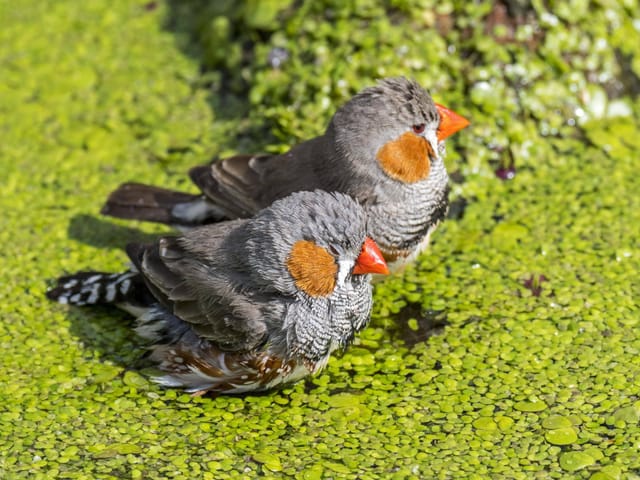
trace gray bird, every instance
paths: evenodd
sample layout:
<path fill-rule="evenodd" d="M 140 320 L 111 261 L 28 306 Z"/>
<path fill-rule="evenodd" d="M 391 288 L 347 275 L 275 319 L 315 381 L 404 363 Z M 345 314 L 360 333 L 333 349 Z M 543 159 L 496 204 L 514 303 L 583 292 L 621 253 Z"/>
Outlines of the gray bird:
<path fill-rule="evenodd" d="M 48 298 L 64 304 L 82 305 L 113 304 L 137 316 L 136 332 L 150 343 L 150 357 L 164 373 L 156 379 L 162 385 L 182 388 L 195 393 L 237 393 L 265 390 L 298 380 L 323 368 L 336 347 L 345 347 L 368 322 L 372 303 L 370 273 L 388 274 L 387 266 L 375 242 L 366 236 L 366 214 L 353 199 L 343 193 L 297 192 L 276 202 L 250 219 L 240 219 L 198 227 L 180 236 L 163 237 L 151 245 L 129 244 L 126 249 L 134 267 L 123 273 L 82 272 L 59 278 L 57 286 L 47 292 Z"/>
<path fill-rule="evenodd" d="M 102 210 L 103 215 L 159 222 L 185 227 L 227 219 L 248 217 L 276 200 L 296 191 L 318 189 L 343 192 L 358 200 L 365 209 L 369 218 L 370 235 L 377 243 L 393 271 L 411 260 L 427 246 L 429 235 L 446 214 L 448 207 L 448 177 L 443 160 L 445 138 L 468 125 L 468 120 L 433 101 L 429 93 L 414 81 L 400 77 L 386 79 L 356 95 L 336 112 L 324 134 L 293 147 L 289 152 L 279 155 L 239 155 L 190 169 L 190 177 L 203 194 L 193 195 L 136 183 L 125 183 L 110 195 Z"/>

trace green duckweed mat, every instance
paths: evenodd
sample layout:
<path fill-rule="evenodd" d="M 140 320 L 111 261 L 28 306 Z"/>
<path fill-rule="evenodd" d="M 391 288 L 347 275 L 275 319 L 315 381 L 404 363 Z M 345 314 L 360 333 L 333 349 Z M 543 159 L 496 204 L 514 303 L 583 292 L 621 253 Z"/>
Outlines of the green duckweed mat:
<path fill-rule="evenodd" d="M 220 2 L 0 0 L 0 477 L 39 479 L 191 478 L 402 479 L 569 478 L 605 480 L 640 479 L 640 276 L 640 101 L 640 7 L 637 1 L 487 2 L 399 0 Z M 453 181 L 451 217 L 435 233 L 431 250 L 407 271 L 376 286 L 373 324 L 319 376 L 277 392 L 243 397 L 198 398 L 157 387 L 145 378 L 142 345 L 131 333 L 127 316 L 115 310 L 69 308 L 46 301 L 43 293 L 56 275 L 89 267 L 117 271 L 126 261 L 121 247 L 129 240 L 151 238 L 164 228 L 106 219 L 97 214 L 105 196 L 122 181 L 131 179 L 194 191 L 184 173 L 188 167 L 237 150 L 281 151 L 289 143 L 321 132 L 337 105 L 379 76 L 410 75 L 432 90 L 435 99 L 472 119 L 472 126 L 449 140 L 447 162 Z"/>

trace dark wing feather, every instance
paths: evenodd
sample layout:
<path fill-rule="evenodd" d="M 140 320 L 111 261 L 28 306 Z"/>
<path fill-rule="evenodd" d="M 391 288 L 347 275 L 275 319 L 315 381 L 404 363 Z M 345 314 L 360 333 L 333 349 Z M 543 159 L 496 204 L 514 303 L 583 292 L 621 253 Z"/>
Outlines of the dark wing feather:
<path fill-rule="evenodd" d="M 260 175 L 251 166 L 252 160 L 258 158 L 269 158 L 269 156 L 238 155 L 207 165 L 194 167 L 189 172 L 191 179 L 205 195 L 215 204 L 227 211 L 231 217 L 247 217 L 264 207 L 255 199 L 255 191 L 260 185 Z"/>
<path fill-rule="evenodd" d="M 159 303 L 181 320 L 190 324 L 198 335 L 215 343 L 225 350 L 244 351 L 254 348 L 262 343 L 267 328 L 261 312 L 246 292 L 245 285 L 250 283 L 248 274 L 228 250 L 224 241 L 233 230 L 246 220 L 237 220 L 204 226 L 194 230 L 184 237 L 164 237 L 152 245 L 128 245 L 127 251 L 132 261 L 143 277 L 146 284 Z"/>
<path fill-rule="evenodd" d="M 317 166 L 323 164 L 325 155 L 325 137 L 318 137 L 293 147 L 289 152 L 279 155 L 236 155 L 210 164 L 192 168 L 189 173 L 192 180 L 210 201 L 224 210 L 230 218 L 243 218 L 252 216 L 259 210 L 268 206 L 275 200 L 284 197 L 293 192 L 304 190 L 313 190 L 317 188 L 332 190 L 325 180 L 317 176 Z"/>
<path fill-rule="evenodd" d="M 175 274 L 168 269 L 164 263 L 160 260 L 158 252 L 158 243 L 145 245 L 143 244 L 131 243 L 126 246 L 127 253 L 135 267 L 141 274 L 147 287 L 158 302 L 170 311 L 173 311 L 173 303 L 169 298 L 168 293 L 171 289 L 171 285 L 177 285 L 179 280 Z M 159 242 L 165 241 L 163 237 Z"/>

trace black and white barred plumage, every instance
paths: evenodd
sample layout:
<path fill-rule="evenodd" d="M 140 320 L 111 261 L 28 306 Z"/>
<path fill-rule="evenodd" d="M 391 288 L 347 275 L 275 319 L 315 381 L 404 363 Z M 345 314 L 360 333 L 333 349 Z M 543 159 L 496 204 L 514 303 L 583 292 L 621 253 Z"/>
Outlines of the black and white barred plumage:
<path fill-rule="evenodd" d="M 113 273 L 86 271 L 58 278 L 58 284 L 54 289 L 47 291 L 47 296 L 63 304 L 71 304 L 79 306 L 101 304 L 116 304 L 130 301 L 135 295 L 135 291 L 144 285 L 138 273 L 134 271 L 130 271 L 122 273 Z"/>

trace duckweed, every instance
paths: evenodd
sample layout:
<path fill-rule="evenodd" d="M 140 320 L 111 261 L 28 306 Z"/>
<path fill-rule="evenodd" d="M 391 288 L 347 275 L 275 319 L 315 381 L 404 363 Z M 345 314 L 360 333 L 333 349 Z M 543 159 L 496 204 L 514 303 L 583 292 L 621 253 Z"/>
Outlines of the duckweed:
<path fill-rule="evenodd" d="M 554 445 L 569 445 L 576 442 L 578 439 L 578 434 L 574 428 L 569 427 L 567 428 L 561 428 L 548 430 L 545 435 L 546 441 Z"/>
<path fill-rule="evenodd" d="M 560 459 L 560 466 L 564 469 L 568 471 L 573 472 L 593 465 L 596 461 L 592 456 L 587 453 L 583 452 L 569 452 L 561 454 Z"/>

